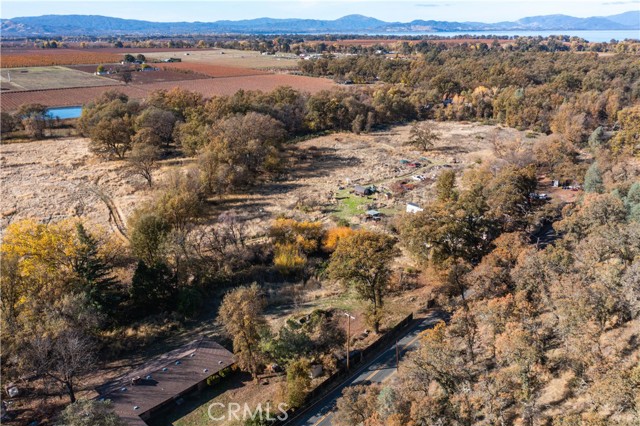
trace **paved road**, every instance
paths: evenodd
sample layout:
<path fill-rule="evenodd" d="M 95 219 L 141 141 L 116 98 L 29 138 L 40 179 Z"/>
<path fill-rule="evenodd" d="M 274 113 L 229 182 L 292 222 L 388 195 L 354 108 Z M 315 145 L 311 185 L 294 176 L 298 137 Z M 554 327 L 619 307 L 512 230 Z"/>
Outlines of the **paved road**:
<path fill-rule="evenodd" d="M 340 397 L 344 388 L 348 386 L 369 383 L 384 383 L 391 379 L 396 373 L 396 347 L 393 343 L 391 346 L 367 364 L 358 368 L 353 376 L 344 383 L 317 402 L 299 417 L 294 419 L 286 425 L 297 426 L 328 426 L 332 425 L 336 400 Z M 407 334 L 398 340 L 398 344 L 400 359 L 409 351 L 417 347 L 421 332 L 432 327 L 439 321 L 444 319 L 443 314 L 434 312 L 408 329 Z"/>

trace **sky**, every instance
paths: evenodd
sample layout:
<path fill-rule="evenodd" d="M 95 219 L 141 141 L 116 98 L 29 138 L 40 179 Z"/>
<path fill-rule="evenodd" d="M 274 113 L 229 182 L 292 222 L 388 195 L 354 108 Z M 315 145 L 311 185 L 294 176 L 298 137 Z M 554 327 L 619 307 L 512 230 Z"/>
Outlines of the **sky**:
<path fill-rule="evenodd" d="M 173 0 L 132 0 L 128 1 L 88 0 L 57 1 L 53 0 L 29 0 L 9 1 L 1 0 L 0 5 L 0 17 L 7 18 L 53 14 L 90 14 L 160 22 L 183 21 L 204 21 L 252 19 L 261 17 L 284 18 L 334 19 L 351 14 L 360 14 L 388 21 L 408 22 L 417 19 L 433 20 L 494 22 L 519 19 L 528 16 L 555 14 L 564 14 L 579 17 L 612 15 L 640 8 L 640 0 L 543 0 L 539 1 L 523 0 L 393 0 L 291 0 L 287 1 L 265 0 L 191 0 L 187 1 Z"/>

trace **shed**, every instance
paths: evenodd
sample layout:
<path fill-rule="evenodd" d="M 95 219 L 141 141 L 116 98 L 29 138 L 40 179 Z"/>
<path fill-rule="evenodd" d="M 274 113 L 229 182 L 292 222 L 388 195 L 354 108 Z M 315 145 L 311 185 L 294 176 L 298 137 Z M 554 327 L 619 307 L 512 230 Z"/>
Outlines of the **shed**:
<path fill-rule="evenodd" d="M 373 194 L 373 190 L 369 187 L 361 186 L 362 185 L 356 185 L 354 188 L 355 195 L 366 196 Z"/>
<path fill-rule="evenodd" d="M 409 213 L 416 213 L 425 210 L 418 205 L 414 203 L 407 203 L 406 206 L 406 212 Z"/>

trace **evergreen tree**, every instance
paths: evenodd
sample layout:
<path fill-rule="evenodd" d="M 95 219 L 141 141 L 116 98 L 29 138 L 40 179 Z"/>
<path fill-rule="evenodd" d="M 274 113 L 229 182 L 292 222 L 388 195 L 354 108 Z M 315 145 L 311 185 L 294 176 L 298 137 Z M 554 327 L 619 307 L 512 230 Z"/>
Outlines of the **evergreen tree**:
<path fill-rule="evenodd" d="M 172 301 L 176 298 L 177 292 L 174 275 L 166 264 L 162 263 L 157 263 L 150 266 L 143 261 L 139 261 L 133 276 L 130 294 L 134 307 L 138 312 L 142 316 L 172 309 L 173 305 Z"/>
<path fill-rule="evenodd" d="M 112 275 L 112 267 L 99 255 L 99 241 L 88 233 L 82 223 L 76 224 L 76 233 L 79 244 L 79 248 L 74 263 L 73 268 L 79 282 L 81 289 L 86 292 L 90 300 L 100 312 L 108 313 L 114 310 L 117 306 L 119 301 L 118 292 L 118 282 Z"/>
<path fill-rule="evenodd" d="M 587 171 L 585 176 L 584 187 L 585 192 L 598 193 L 604 193 L 604 188 L 602 176 L 597 162 L 594 162 Z"/>
<path fill-rule="evenodd" d="M 604 130 L 602 126 L 599 126 L 593 131 L 588 140 L 589 147 L 593 150 L 601 146 L 604 141 L 605 137 L 605 135 Z"/>

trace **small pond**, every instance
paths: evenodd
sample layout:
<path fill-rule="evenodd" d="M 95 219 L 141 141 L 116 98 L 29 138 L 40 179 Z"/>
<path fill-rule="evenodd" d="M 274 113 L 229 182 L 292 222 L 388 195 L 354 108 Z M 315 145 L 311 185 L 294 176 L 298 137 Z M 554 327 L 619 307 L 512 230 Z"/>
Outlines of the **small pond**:
<path fill-rule="evenodd" d="M 80 118 L 82 110 L 82 106 L 72 106 L 68 107 L 49 108 L 46 113 L 55 119 L 55 118 L 63 120 L 68 119 Z"/>

